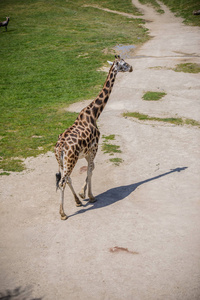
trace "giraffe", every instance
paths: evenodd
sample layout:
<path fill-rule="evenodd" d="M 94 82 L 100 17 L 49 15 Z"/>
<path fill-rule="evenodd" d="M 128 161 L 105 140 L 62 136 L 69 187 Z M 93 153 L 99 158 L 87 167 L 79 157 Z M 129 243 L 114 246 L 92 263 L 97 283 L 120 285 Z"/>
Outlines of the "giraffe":
<path fill-rule="evenodd" d="M 87 173 L 87 177 L 79 195 L 83 199 L 85 199 L 87 187 L 88 189 L 88 194 L 89 202 L 93 203 L 96 201 L 92 193 L 91 178 L 92 180 L 92 173 L 94 169 L 94 161 L 98 148 L 100 133 L 96 123 L 108 100 L 110 95 L 118 72 L 132 72 L 132 66 L 131 66 L 118 56 L 115 56 L 115 59 L 113 63 L 109 62 L 111 65 L 107 78 L 102 89 L 96 98 L 87 107 L 83 108 L 72 126 L 65 130 L 63 133 L 59 135 L 55 148 L 55 154 L 59 167 L 58 173 L 56 173 L 56 187 L 60 189 L 61 195 L 60 210 L 61 220 L 66 220 L 67 216 L 64 211 L 64 190 L 67 183 L 72 192 L 77 206 L 82 206 L 82 204 L 74 190 L 70 176 L 79 158 L 85 158 L 88 164 Z M 61 174 L 61 169 L 62 171 L 62 177 Z"/>

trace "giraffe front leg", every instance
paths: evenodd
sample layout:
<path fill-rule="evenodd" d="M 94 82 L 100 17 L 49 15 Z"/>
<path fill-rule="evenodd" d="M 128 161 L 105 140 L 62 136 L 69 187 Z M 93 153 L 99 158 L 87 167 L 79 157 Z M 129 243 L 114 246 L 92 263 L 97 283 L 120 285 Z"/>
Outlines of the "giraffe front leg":
<path fill-rule="evenodd" d="M 92 193 L 92 182 L 91 184 L 92 178 L 92 171 L 94 170 L 94 166 L 93 159 L 91 156 L 88 161 L 88 173 L 87 177 L 88 185 L 88 192 L 89 202 L 92 203 L 96 202 L 96 200 Z"/>
<path fill-rule="evenodd" d="M 86 193 L 88 182 L 88 177 L 87 175 L 84 185 L 82 187 L 80 192 L 79 195 L 82 199 L 85 199 L 86 197 Z"/>
<path fill-rule="evenodd" d="M 84 185 L 83 185 L 79 194 L 82 199 L 85 199 L 86 197 L 86 192 L 88 185 L 88 171 L 87 171 L 87 175 Z M 88 168 L 86 169 L 89 170 L 90 166 L 90 157 L 87 157 L 86 159 L 88 163 Z M 94 169 L 94 165 L 93 160 L 91 164 L 92 172 Z"/>
<path fill-rule="evenodd" d="M 89 202 L 92 203 L 96 202 L 96 200 L 92 193 L 92 186 L 91 181 L 92 175 L 92 171 L 91 171 L 88 177 L 88 192 Z"/>
<path fill-rule="evenodd" d="M 67 183 L 71 190 L 74 196 L 74 197 L 76 204 L 77 207 L 82 206 L 82 203 L 77 196 L 72 185 L 72 182 L 70 177 L 67 178 Z"/>

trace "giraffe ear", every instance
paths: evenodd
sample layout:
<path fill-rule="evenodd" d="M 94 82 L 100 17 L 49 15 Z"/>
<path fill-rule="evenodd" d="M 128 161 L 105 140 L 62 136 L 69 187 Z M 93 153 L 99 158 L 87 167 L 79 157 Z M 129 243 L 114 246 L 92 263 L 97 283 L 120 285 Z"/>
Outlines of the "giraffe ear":
<path fill-rule="evenodd" d="M 113 62 L 109 61 L 106 61 L 110 64 L 108 65 L 113 65 Z"/>

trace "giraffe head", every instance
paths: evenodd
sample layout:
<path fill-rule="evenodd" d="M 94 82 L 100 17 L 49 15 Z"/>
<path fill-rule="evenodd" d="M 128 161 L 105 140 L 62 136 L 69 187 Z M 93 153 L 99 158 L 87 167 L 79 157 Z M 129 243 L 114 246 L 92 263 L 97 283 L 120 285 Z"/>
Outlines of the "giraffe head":
<path fill-rule="evenodd" d="M 118 55 L 119 56 L 115 56 L 115 61 L 112 63 L 108 62 L 113 65 L 114 70 L 118 72 L 132 72 L 133 70 L 132 66 L 127 63 Z"/>

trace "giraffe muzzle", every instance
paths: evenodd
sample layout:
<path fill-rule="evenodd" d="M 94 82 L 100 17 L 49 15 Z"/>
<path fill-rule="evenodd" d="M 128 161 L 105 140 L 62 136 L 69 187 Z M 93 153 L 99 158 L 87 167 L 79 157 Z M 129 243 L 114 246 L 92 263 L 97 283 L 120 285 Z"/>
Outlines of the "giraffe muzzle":
<path fill-rule="evenodd" d="M 133 69 L 131 65 L 129 72 L 132 72 L 133 70 Z"/>

